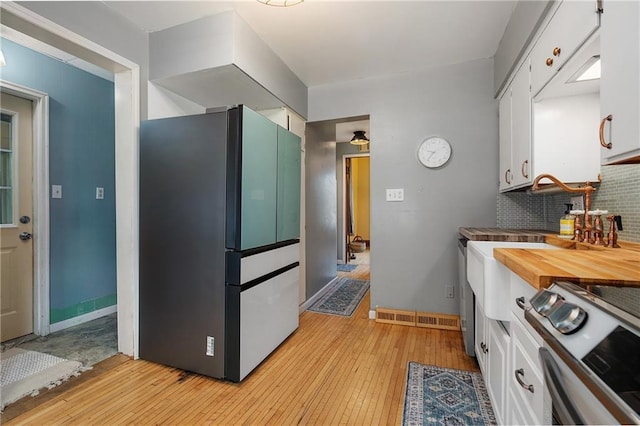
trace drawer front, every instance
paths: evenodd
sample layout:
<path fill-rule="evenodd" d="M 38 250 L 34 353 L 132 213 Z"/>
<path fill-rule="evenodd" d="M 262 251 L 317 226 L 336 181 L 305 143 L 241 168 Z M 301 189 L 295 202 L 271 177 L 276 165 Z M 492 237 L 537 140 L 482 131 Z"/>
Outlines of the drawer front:
<path fill-rule="evenodd" d="M 543 417 L 544 390 L 540 364 L 537 355 L 539 346 L 527 335 L 525 330 L 516 323 L 512 333 L 512 365 L 510 373 L 510 386 L 522 410 L 522 414 L 526 417 L 530 416 L 531 423 L 540 424 Z M 520 380 L 520 383 L 516 377 L 516 372 L 520 372 L 517 375 Z M 530 390 L 526 388 L 531 386 Z"/>

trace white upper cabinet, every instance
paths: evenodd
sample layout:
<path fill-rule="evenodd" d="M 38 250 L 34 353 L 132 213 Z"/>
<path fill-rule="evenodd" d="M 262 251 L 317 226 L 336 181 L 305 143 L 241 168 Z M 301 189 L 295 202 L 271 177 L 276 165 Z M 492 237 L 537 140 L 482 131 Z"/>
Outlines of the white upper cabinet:
<path fill-rule="evenodd" d="M 511 96 L 511 87 L 504 94 L 500 100 L 499 105 L 499 137 L 500 145 L 499 156 L 500 172 L 499 189 L 502 191 L 511 187 L 513 181 L 512 172 L 512 143 Z"/>
<path fill-rule="evenodd" d="M 536 43 L 531 53 L 531 65 L 532 73 L 531 77 L 532 87 L 532 93 L 535 95 L 552 79 L 556 72 L 560 70 L 576 51 L 600 25 L 600 17 L 596 1 L 572 1 L 566 0 L 561 3 Z"/>
<path fill-rule="evenodd" d="M 512 129 L 512 149 L 512 171 L 513 175 L 512 186 L 518 187 L 532 182 L 533 177 L 531 176 L 532 166 L 531 156 L 532 150 L 532 131 L 531 123 L 532 119 L 530 73 L 528 60 L 525 63 L 515 77 L 512 84 L 512 107 L 511 111 Z"/>
<path fill-rule="evenodd" d="M 602 165 L 623 162 L 640 162 L 640 1 L 614 1 L 604 2 L 604 10 L 602 18 L 601 43 L 601 51 L 602 71 L 600 85 L 601 119 L 600 132 L 602 136 L 600 152 Z"/>

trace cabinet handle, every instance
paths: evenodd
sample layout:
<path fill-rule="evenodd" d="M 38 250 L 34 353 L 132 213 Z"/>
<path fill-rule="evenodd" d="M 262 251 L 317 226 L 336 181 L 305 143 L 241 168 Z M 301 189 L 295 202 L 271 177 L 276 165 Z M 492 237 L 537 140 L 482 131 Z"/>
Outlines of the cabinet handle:
<path fill-rule="evenodd" d="M 606 121 L 612 122 L 612 115 L 609 115 L 602 119 L 602 120 L 600 124 L 599 133 L 600 142 L 601 146 L 608 149 L 612 149 L 612 143 L 610 142 L 607 143 L 605 140 L 604 133 L 604 129 Z"/>
<path fill-rule="evenodd" d="M 482 352 L 486 354 L 488 352 L 488 348 L 486 344 L 483 342 L 481 342 L 480 346 L 482 350 Z"/>
<path fill-rule="evenodd" d="M 519 297 L 515 299 L 516 304 L 523 310 L 525 309 L 525 298 L 523 297 Z"/>
<path fill-rule="evenodd" d="M 504 177 L 505 177 L 505 181 L 508 185 L 509 184 L 512 182 L 509 179 L 510 173 L 511 175 L 511 171 L 510 169 L 506 169 Z"/>
<path fill-rule="evenodd" d="M 515 377 L 520 386 L 525 389 L 531 392 L 532 393 L 534 393 L 534 386 L 531 384 L 526 384 L 520 377 L 521 375 L 524 379 L 524 371 L 521 367 L 520 369 L 515 370 Z"/>
<path fill-rule="evenodd" d="M 561 48 L 559 47 L 555 47 L 553 50 L 553 56 L 559 56 L 561 52 Z"/>
<path fill-rule="evenodd" d="M 526 160 L 522 163 L 521 168 L 521 172 L 524 178 L 528 178 L 529 177 L 527 172 L 526 171 L 528 163 L 528 160 Z"/>
<path fill-rule="evenodd" d="M 550 58 L 550 57 L 546 59 L 546 64 L 549 68 L 550 67 L 553 65 L 553 58 Z"/>

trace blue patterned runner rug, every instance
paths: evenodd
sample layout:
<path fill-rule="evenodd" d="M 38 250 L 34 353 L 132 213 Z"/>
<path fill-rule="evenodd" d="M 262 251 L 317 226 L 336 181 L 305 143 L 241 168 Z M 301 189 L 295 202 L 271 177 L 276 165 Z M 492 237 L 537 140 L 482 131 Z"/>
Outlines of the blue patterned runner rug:
<path fill-rule="evenodd" d="M 309 308 L 310 311 L 343 316 L 351 316 L 360 303 L 369 288 L 369 281 L 352 279 L 345 277 L 341 277 L 332 285 L 331 289 Z"/>
<path fill-rule="evenodd" d="M 497 423 L 484 382 L 480 373 L 438 367 L 409 362 L 403 414 L 403 425 L 492 425 Z"/>
<path fill-rule="evenodd" d="M 344 272 L 352 272 L 355 268 L 356 270 L 357 265 L 351 264 L 337 264 L 337 271 Z"/>

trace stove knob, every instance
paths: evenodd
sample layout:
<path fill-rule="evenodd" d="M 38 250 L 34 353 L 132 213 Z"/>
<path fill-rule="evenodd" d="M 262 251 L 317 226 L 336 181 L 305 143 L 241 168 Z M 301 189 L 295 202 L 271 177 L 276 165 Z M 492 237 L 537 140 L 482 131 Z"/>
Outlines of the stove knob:
<path fill-rule="evenodd" d="M 564 301 L 564 298 L 559 294 L 545 289 L 541 289 L 530 299 L 530 303 L 533 309 L 539 314 L 546 317 L 551 309 L 555 307 L 560 303 Z"/>
<path fill-rule="evenodd" d="M 555 307 L 548 313 L 547 318 L 555 329 L 564 334 L 571 334 L 577 332 L 586 322 L 588 317 L 587 312 L 580 307 L 572 303 L 564 302 Z"/>

